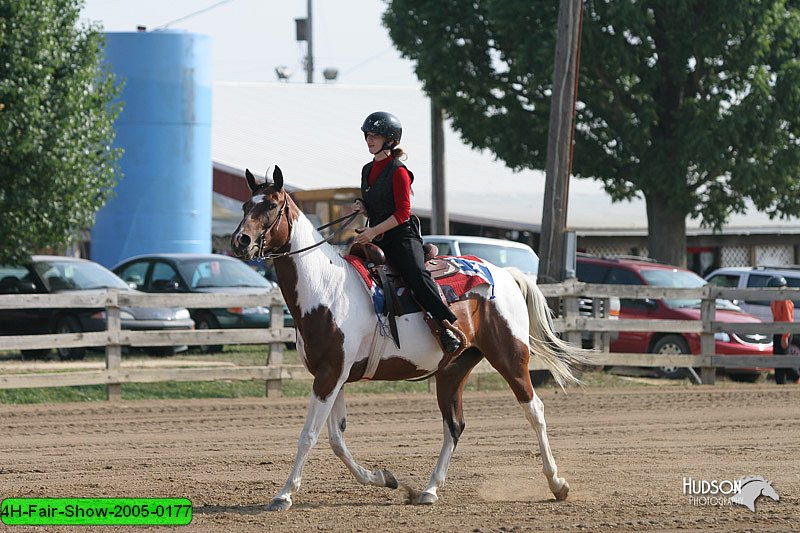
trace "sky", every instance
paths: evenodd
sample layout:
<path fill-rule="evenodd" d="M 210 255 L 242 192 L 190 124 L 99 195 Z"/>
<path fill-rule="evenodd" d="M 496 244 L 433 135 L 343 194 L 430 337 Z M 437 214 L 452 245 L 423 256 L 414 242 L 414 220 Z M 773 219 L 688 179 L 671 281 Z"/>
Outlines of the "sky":
<path fill-rule="evenodd" d="M 306 43 L 296 41 L 295 19 L 307 17 L 307 0 L 86 0 L 81 19 L 99 22 L 107 32 L 136 31 L 137 26 L 142 25 L 149 31 L 159 28 L 182 29 L 211 36 L 213 40 L 214 81 L 273 82 L 277 80 L 275 70 L 276 66 L 287 66 L 293 73 L 289 81 L 293 83 L 305 83 L 306 77 L 303 62 L 306 52 Z M 330 66 L 339 70 L 337 83 L 351 85 L 419 86 L 411 62 L 400 57 L 380 20 L 386 6 L 383 0 L 312 0 L 313 44 L 316 83 L 324 82 L 322 71 Z"/>

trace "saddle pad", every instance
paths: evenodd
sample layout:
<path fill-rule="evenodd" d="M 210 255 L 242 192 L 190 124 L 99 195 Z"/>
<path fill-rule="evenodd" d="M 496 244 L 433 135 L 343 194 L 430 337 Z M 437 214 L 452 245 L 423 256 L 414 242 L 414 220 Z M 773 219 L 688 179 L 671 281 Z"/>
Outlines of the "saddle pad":
<path fill-rule="evenodd" d="M 467 292 L 482 284 L 488 284 L 494 287 L 493 279 L 490 272 L 481 259 L 474 256 L 455 257 L 447 256 L 438 256 L 433 260 L 446 261 L 454 265 L 458 270 L 453 275 L 435 280 L 441 288 L 449 305 L 464 298 Z M 372 299 L 376 314 L 380 315 L 385 314 L 385 296 L 383 290 L 372 276 L 365 260 L 359 257 L 351 255 L 347 255 L 343 257 L 356 269 Z M 405 287 L 401 287 L 396 291 L 403 308 L 403 314 L 410 312 L 418 312 L 419 307 L 411 298 L 410 292 Z"/>

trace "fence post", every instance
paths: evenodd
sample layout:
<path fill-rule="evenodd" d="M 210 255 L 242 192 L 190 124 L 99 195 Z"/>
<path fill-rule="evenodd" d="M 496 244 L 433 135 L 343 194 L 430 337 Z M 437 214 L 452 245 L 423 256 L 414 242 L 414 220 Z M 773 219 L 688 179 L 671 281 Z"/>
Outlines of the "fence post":
<path fill-rule="evenodd" d="M 284 321 L 284 316 L 283 305 L 279 303 L 273 303 L 270 307 L 271 314 L 270 329 L 274 335 L 280 336 L 281 329 L 285 326 Z M 283 357 L 284 343 L 272 341 L 269 346 L 269 350 L 267 366 L 275 366 L 279 367 L 283 365 Z M 282 381 L 279 375 L 278 379 L 270 380 L 266 380 L 266 397 L 280 397 L 282 394 Z"/>
<path fill-rule="evenodd" d="M 578 288 L 582 284 L 573 278 L 564 281 L 564 285 L 566 289 L 566 293 L 562 299 L 563 304 L 564 317 L 568 322 L 570 318 L 578 319 L 580 317 L 579 306 L 579 299 L 576 295 Z M 572 345 L 580 347 L 582 344 L 582 332 L 572 329 L 567 331 L 566 340 Z"/>
<path fill-rule="evenodd" d="M 716 371 L 715 367 L 711 366 L 713 358 L 706 356 L 711 356 L 715 355 L 715 344 L 714 333 L 712 329 L 712 324 L 715 319 L 716 305 L 716 300 L 715 296 L 711 296 L 710 286 L 706 285 L 703 289 L 704 291 L 701 303 L 701 317 L 703 330 L 700 336 L 701 346 L 701 353 L 704 361 L 710 361 L 701 368 L 701 380 L 702 384 L 715 385 Z"/>
<path fill-rule="evenodd" d="M 121 367 L 121 347 L 120 343 L 121 327 L 121 320 L 118 293 L 118 289 L 107 289 L 106 311 L 107 329 L 108 335 L 106 347 L 106 370 L 119 370 Z M 106 386 L 107 400 L 112 401 L 116 401 L 121 400 L 121 383 L 108 382 Z"/>
<path fill-rule="evenodd" d="M 601 299 L 596 297 L 592 299 L 592 318 L 609 318 L 610 298 L 603 298 Z M 611 332 L 605 331 L 593 331 L 593 349 L 608 353 L 610 350 L 610 336 Z"/>

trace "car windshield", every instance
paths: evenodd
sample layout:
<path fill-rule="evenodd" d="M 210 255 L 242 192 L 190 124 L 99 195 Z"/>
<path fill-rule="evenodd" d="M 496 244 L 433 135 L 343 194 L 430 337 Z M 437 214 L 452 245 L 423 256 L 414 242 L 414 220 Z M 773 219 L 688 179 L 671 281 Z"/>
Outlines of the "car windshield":
<path fill-rule="evenodd" d="M 252 268 L 242 262 L 235 259 L 196 259 L 192 260 L 185 260 L 178 263 L 178 267 L 183 277 L 190 285 L 191 289 L 206 288 L 246 287 L 267 288 L 273 288 L 274 284 L 260 275 Z"/>
<path fill-rule="evenodd" d="M 49 260 L 34 262 L 34 268 L 45 284 L 48 291 L 52 292 L 64 290 L 84 290 L 109 288 L 124 289 L 129 289 L 128 285 L 120 278 L 99 264 L 91 262 Z"/>
<path fill-rule="evenodd" d="M 694 272 L 674 269 L 670 270 L 666 269 L 640 270 L 641 276 L 645 279 L 648 285 L 661 287 L 680 288 L 698 288 L 704 286 L 707 282 Z M 701 304 L 701 299 L 664 299 L 663 301 L 669 308 L 699 308 Z M 720 299 L 716 299 L 716 306 L 718 309 L 739 310 L 741 309 L 728 300 Z"/>
<path fill-rule="evenodd" d="M 472 255 L 483 259 L 501 267 L 515 267 L 526 273 L 535 274 L 538 272 L 538 259 L 532 251 L 522 248 L 517 248 L 486 244 L 461 242 L 459 246 L 462 255 Z"/>

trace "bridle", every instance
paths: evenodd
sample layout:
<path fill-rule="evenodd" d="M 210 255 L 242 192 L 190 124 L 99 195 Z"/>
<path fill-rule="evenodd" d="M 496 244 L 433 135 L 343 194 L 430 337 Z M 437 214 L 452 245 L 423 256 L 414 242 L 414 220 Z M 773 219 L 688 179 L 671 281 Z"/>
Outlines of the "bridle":
<path fill-rule="evenodd" d="M 276 253 L 272 253 L 268 250 L 264 251 L 264 241 L 266 234 L 270 233 L 277 226 L 285 211 L 287 222 L 289 235 L 291 235 L 292 225 L 288 213 L 289 208 L 288 203 L 288 195 L 285 195 L 284 203 L 274 221 L 260 233 L 256 241 L 258 248 L 258 258 L 272 260 L 298 254 L 310 250 L 330 241 L 350 225 L 359 213 L 355 212 L 335 220 L 316 229 L 319 231 L 339 223 L 344 222 L 339 228 L 326 238 L 312 245 L 306 247 L 299 250 Z"/>

